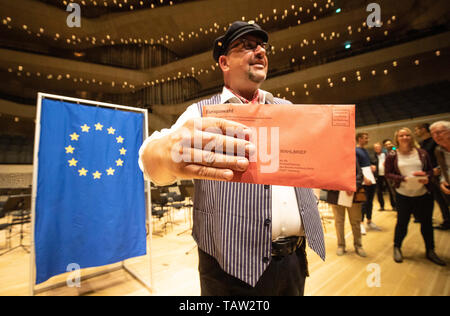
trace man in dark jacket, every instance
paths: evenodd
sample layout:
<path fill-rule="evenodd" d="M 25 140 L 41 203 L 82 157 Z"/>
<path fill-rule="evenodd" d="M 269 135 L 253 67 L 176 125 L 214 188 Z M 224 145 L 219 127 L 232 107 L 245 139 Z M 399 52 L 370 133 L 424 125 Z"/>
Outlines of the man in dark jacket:
<path fill-rule="evenodd" d="M 438 204 L 445 222 L 439 226 L 433 227 L 437 229 L 446 230 L 450 228 L 450 222 L 448 216 L 448 203 L 443 193 L 440 189 L 439 181 L 439 177 L 440 172 L 438 163 L 436 157 L 435 152 L 437 145 L 436 141 L 432 138 L 432 134 L 430 132 L 430 124 L 426 123 L 419 125 L 415 127 L 415 134 L 421 139 L 420 143 L 420 147 L 425 150 L 428 154 L 430 158 L 434 173 L 434 177 L 430 178 L 430 183 L 432 194 L 434 199 Z M 435 128 L 436 131 L 436 125 Z"/>
<path fill-rule="evenodd" d="M 431 134 L 433 138 L 439 146 L 436 147 L 434 153 L 441 172 L 440 187 L 441 191 L 446 198 L 447 205 L 446 209 L 441 207 L 443 222 L 444 223 L 434 228 L 442 230 L 450 230 L 450 216 L 448 207 L 450 203 L 450 185 L 449 187 L 450 180 L 449 169 L 450 165 L 448 162 L 450 159 L 450 122 L 446 121 L 439 121 L 434 123 L 430 127 Z"/>

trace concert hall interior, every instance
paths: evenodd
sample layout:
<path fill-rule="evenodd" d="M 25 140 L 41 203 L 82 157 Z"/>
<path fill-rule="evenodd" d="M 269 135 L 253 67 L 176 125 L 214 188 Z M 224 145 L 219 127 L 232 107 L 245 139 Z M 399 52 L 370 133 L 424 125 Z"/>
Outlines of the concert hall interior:
<path fill-rule="evenodd" d="M 0 175 L 0 296 L 52 295 L 87 296 L 200 296 L 199 251 L 193 236 L 194 222 L 204 215 L 193 197 L 206 201 L 207 188 L 197 191 L 198 180 L 180 179 L 167 186 L 144 180 L 138 151 L 147 136 L 171 127 L 190 105 L 222 93 L 224 86 L 223 63 L 213 58 L 214 40 L 225 34 L 235 21 L 248 22 L 248 28 L 258 24 L 268 35 L 268 43 L 256 42 L 253 52 L 268 55 L 268 74 L 259 88 L 270 93 L 281 103 L 288 100 L 295 105 L 356 105 L 352 147 L 367 154 L 376 180 L 365 190 L 366 220 L 356 225 L 363 245 L 354 249 L 354 229 L 344 212 L 344 249 L 336 221 L 337 208 L 320 187 L 314 187 L 326 253 L 325 262 L 311 249 L 306 231 L 306 250 L 309 266 L 304 291 L 305 296 L 450 296 L 450 223 L 448 218 L 450 195 L 443 190 L 448 168 L 443 166 L 450 156 L 450 1 L 444 0 L 131 0 L 0 0 Z M 61 180 L 61 185 L 39 190 L 38 186 L 61 175 L 58 171 L 37 175 L 38 159 L 43 151 L 44 127 L 49 117 L 42 107 L 45 100 L 50 100 L 134 114 L 144 118 L 136 147 L 126 135 L 124 144 L 115 123 L 91 124 L 90 132 L 116 133 L 118 150 L 113 167 L 97 173 L 90 177 L 93 182 L 118 177 L 130 163 L 142 179 L 142 199 L 146 200 L 141 213 L 146 254 L 108 264 L 92 265 L 79 271 L 70 267 L 39 284 L 35 281 L 37 264 L 44 260 L 41 249 L 44 219 L 54 235 L 61 228 L 56 216 L 43 215 L 36 220 L 36 205 L 42 209 L 44 199 L 38 195 L 61 193 L 69 178 Z M 423 217 L 414 211 L 404 236 L 401 259 L 396 251 L 403 212 L 418 196 L 408 197 L 387 177 L 389 155 L 395 155 L 395 163 L 403 158 L 402 143 L 396 136 L 407 131 L 420 157 L 432 141 L 435 145 L 427 155 L 432 174 L 420 188 L 433 204 Z M 341 147 L 332 134 L 316 140 L 322 146 Z M 82 156 L 73 156 L 66 168 L 81 167 Z M 300 139 L 310 134 L 299 126 L 291 133 Z M 403 169 L 396 165 L 391 168 L 406 180 Z M 73 172 L 78 182 L 82 177 L 84 168 Z M 118 227 L 116 240 L 129 231 Z M 431 127 L 445 129 L 440 139 Z M 88 129 L 81 129 L 75 136 L 86 137 Z M 61 155 L 74 154 L 70 144 Z M 123 195 L 130 182 L 122 180 Z M 440 147 L 444 158 L 433 157 Z M 58 248 L 49 257 L 65 252 Z M 428 245 L 431 234 L 434 246 Z"/>

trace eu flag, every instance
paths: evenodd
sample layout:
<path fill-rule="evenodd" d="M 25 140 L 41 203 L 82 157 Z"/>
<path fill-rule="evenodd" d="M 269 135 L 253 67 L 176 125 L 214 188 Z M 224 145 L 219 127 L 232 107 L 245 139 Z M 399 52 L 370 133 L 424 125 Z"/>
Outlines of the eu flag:
<path fill-rule="evenodd" d="M 43 99 L 41 109 L 36 205 L 35 240 L 36 264 L 36 284 L 41 283 L 56 275 L 68 271 L 68 265 L 74 263 L 83 268 L 105 265 L 146 254 L 146 210 L 143 175 L 138 166 L 138 151 L 143 139 L 143 114 L 99 107 L 81 105 L 73 103 Z"/>

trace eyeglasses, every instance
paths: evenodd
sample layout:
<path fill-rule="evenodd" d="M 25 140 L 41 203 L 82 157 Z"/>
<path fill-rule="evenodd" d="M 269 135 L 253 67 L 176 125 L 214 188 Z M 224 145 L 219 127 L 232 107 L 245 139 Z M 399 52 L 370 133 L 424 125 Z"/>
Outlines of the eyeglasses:
<path fill-rule="evenodd" d="M 261 42 L 249 39 L 248 39 L 243 38 L 238 40 L 238 43 L 228 49 L 226 53 L 227 54 L 233 49 L 243 44 L 243 48 L 246 50 L 256 51 L 257 47 L 260 46 L 265 50 L 266 55 L 270 55 L 270 54 L 272 50 L 272 46 L 269 44 L 265 42 Z"/>
<path fill-rule="evenodd" d="M 443 129 L 445 130 L 435 130 L 431 132 L 431 135 L 440 136 L 438 135 L 444 134 L 449 131 L 447 130 Z"/>

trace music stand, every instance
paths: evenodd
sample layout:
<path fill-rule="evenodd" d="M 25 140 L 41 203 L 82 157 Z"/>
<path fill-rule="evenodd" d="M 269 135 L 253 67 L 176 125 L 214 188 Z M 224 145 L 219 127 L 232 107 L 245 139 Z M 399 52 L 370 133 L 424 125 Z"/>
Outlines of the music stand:
<path fill-rule="evenodd" d="M 6 202 L 3 209 L 4 214 L 15 211 L 20 211 L 20 243 L 19 245 L 8 250 L 0 254 L 3 255 L 14 250 L 18 248 L 22 248 L 28 253 L 30 252 L 27 248 L 23 243 L 24 232 L 23 229 L 23 224 L 26 222 L 24 218 L 24 212 L 31 209 L 31 195 L 11 195 Z M 14 224 L 12 221 L 9 225 L 9 235 L 10 233 L 9 240 L 11 246 L 11 231 Z"/>

